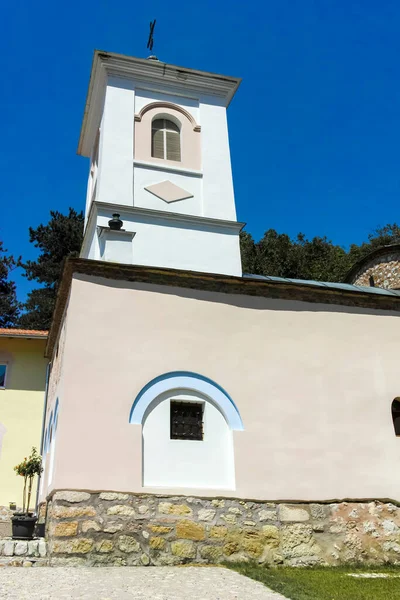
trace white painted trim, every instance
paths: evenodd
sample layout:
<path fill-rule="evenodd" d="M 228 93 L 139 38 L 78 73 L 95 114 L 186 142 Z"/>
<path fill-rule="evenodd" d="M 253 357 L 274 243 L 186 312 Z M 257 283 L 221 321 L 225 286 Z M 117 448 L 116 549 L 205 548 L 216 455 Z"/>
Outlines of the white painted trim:
<path fill-rule="evenodd" d="M 227 395 L 217 386 L 203 379 L 192 376 L 178 375 L 179 376 L 162 379 L 157 381 L 146 390 L 143 394 L 139 396 L 131 412 L 130 419 L 130 424 L 141 424 L 146 411 L 155 398 L 166 392 L 177 389 L 184 390 L 189 390 L 200 393 L 216 404 L 224 415 L 227 422 L 232 430 L 243 430 L 243 424 L 239 413 L 236 407 Z"/>
<path fill-rule="evenodd" d="M 166 163 L 164 164 L 152 162 L 143 161 L 134 159 L 133 163 L 135 167 L 136 167 L 154 170 L 165 171 L 181 174 L 183 174 L 194 177 L 200 178 L 204 177 L 202 171 L 195 170 L 191 169 L 187 169 L 170 165 Z"/>

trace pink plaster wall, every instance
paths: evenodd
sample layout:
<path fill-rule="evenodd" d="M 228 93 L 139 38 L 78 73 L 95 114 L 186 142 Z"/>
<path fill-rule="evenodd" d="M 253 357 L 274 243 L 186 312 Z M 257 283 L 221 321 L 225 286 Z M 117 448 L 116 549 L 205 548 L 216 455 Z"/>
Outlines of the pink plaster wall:
<path fill-rule="evenodd" d="M 134 399 L 143 386 L 155 377 L 169 371 L 184 370 L 197 372 L 212 379 L 227 390 L 239 408 L 246 431 L 234 433 L 237 490 L 225 494 L 244 498 L 321 500 L 336 498 L 400 498 L 400 480 L 396 475 L 400 458 L 400 439 L 394 435 L 390 409 L 393 398 L 400 395 L 398 372 L 398 348 L 400 317 L 387 312 L 222 294 L 97 279 L 87 282 L 80 274 L 72 282 L 63 365 L 63 404 L 59 419 L 53 488 L 102 490 L 141 491 L 141 426 L 128 424 L 129 413 Z M 190 490 L 190 494 L 217 495 L 211 490 Z M 183 490 L 162 490 L 167 493 Z"/>

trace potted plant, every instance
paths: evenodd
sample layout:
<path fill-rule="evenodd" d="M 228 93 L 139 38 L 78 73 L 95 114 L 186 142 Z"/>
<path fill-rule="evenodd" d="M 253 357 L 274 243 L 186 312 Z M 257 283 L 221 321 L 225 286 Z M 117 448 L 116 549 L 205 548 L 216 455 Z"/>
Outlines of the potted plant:
<path fill-rule="evenodd" d="M 23 505 L 22 512 L 15 512 L 12 518 L 12 529 L 13 539 L 32 539 L 35 526 L 37 519 L 29 509 L 31 498 L 33 482 L 36 475 L 40 476 L 43 470 L 42 465 L 42 459 L 34 446 L 29 457 L 25 457 L 23 461 L 14 467 L 16 474 L 24 478 L 23 497 Z"/>

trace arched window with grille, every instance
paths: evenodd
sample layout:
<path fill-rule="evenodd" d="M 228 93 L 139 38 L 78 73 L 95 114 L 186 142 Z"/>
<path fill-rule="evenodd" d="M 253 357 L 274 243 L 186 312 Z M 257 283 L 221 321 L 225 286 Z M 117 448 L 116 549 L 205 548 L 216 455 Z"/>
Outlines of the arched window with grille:
<path fill-rule="evenodd" d="M 400 436 L 400 397 L 396 397 L 393 401 L 391 407 L 392 417 L 395 433 L 396 436 Z"/>
<path fill-rule="evenodd" d="M 177 124 L 168 119 L 162 118 L 153 119 L 152 126 L 152 150 L 151 155 L 155 158 L 177 161 L 181 161 L 181 153 L 180 130 Z"/>

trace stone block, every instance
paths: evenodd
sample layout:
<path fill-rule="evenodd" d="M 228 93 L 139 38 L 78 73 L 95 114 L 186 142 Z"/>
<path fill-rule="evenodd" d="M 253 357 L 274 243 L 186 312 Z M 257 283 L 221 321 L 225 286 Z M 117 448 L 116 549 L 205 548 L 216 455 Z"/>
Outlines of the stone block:
<path fill-rule="evenodd" d="M 56 523 L 53 528 L 53 532 L 52 532 L 55 537 L 60 537 L 75 536 L 77 533 L 78 525 L 78 521 L 73 521 L 67 522 Z"/>
<path fill-rule="evenodd" d="M 212 503 L 212 505 L 218 508 L 223 508 L 225 505 L 225 500 L 223 499 L 213 499 L 211 503 Z"/>
<path fill-rule="evenodd" d="M 161 502 L 158 507 L 159 512 L 163 514 L 173 515 L 180 516 L 187 516 L 192 514 L 192 509 L 185 504 L 174 504 L 170 502 Z"/>
<path fill-rule="evenodd" d="M 14 554 L 17 556 L 23 556 L 27 554 L 28 546 L 28 545 L 27 541 L 17 541 L 15 544 L 14 550 Z"/>
<path fill-rule="evenodd" d="M 87 520 L 87 521 L 82 522 L 82 532 L 85 533 L 92 530 L 97 532 L 101 529 L 99 524 L 95 521 L 91 520 Z"/>
<path fill-rule="evenodd" d="M 72 540 L 58 540 L 54 541 L 52 551 L 57 554 L 63 553 L 68 554 L 85 554 L 91 551 L 94 543 L 93 540 L 86 538 L 76 538 Z"/>
<path fill-rule="evenodd" d="M 102 553 L 108 553 L 112 551 L 114 547 L 114 545 L 112 541 L 107 539 L 105 539 L 98 542 L 96 543 L 95 548 L 96 551 Z"/>
<path fill-rule="evenodd" d="M 108 508 L 107 513 L 108 515 L 112 515 L 125 516 L 132 517 L 135 515 L 135 511 L 132 507 L 125 505 L 115 505 Z"/>
<path fill-rule="evenodd" d="M 283 527 L 281 537 L 281 550 L 285 558 L 297 558 L 314 556 L 320 552 L 320 549 L 313 539 L 312 536 L 312 527 L 304 524 L 295 524 Z"/>
<path fill-rule="evenodd" d="M 237 519 L 236 515 L 232 514 L 228 514 L 226 515 L 222 515 L 221 518 L 224 521 L 228 524 L 230 525 L 234 525 L 237 523 Z"/>
<path fill-rule="evenodd" d="M 172 527 L 160 525 L 150 525 L 149 528 L 153 533 L 160 534 L 166 534 L 170 533 L 173 529 Z"/>
<path fill-rule="evenodd" d="M 14 550 L 15 542 L 12 540 L 7 540 L 4 545 L 3 551 L 3 555 L 6 556 L 13 556 L 14 554 Z"/>
<path fill-rule="evenodd" d="M 223 554 L 222 548 L 218 546 L 213 546 L 209 545 L 211 546 L 205 546 L 201 547 L 200 552 L 202 558 L 214 563 L 220 562 L 222 558 Z"/>
<path fill-rule="evenodd" d="M 198 520 L 203 521 L 208 521 L 208 522 L 213 520 L 216 514 L 216 511 L 212 509 L 203 509 L 205 508 L 198 510 Z"/>
<path fill-rule="evenodd" d="M 196 549 L 195 544 L 191 541 L 176 541 L 171 543 L 171 551 L 173 555 L 182 558 L 195 558 L 196 554 Z"/>
<path fill-rule="evenodd" d="M 262 533 L 265 539 L 269 541 L 274 540 L 278 543 L 279 543 L 279 531 L 278 527 L 270 525 L 264 525 L 262 528 Z"/>
<path fill-rule="evenodd" d="M 90 500 L 91 495 L 86 492 L 72 491 L 60 491 L 55 493 L 53 497 L 53 501 L 64 501 L 72 503 L 77 503 L 85 501 Z"/>
<path fill-rule="evenodd" d="M 100 493 L 99 498 L 100 500 L 111 501 L 119 500 L 120 501 L 125 501 L 129 499 L 129 494 L 124 493 L 110 492 L 102 492 L 104 493 Z"/>
<path fill-rule="evenodd" d="M 140 561 L 143 566 L 148 566 L 150 563 L 150 559 L 148 555 L 144 554 L 142 554 L 140 558 Z"/>
<path fill-rule="evenodd" d="M 34 557 L 39 556 L 38 547 L 39 543 L 37 540 L 33 540 L 28 542 L 28 555 Z"/>
<path fill-rule="evenodd" d="M 74 518 L 86 516 L 91 517 L 96 516 L 96 511 L 94 507 L 90 506 L 83 507 L 73 506 L 69 507 L 59 506 L 55 506 L 53 509 L 53 517 L 57 519 Z"/>
<path fill-rule="evenodd" d="M 164 538 L 160 537 L 151 537 L 149 543 L 150 548 L 160 550 L 164 549 L 166 544 L 166 540 Z"/>
<path fill-rule="evenodd" d="M 228 542 L 223 546 L 223 551 L 226 556 L 230 556 L 233 554 L 237 553 L 240 549 L 240 543 L 236 540 L 232 540 Z"/>
<path fill-rule="evenodd" d="M 122 530 L 123 526 L 121 523 L 117 523 L 109 522 L 106 527 L 104 527 L 103 531 L 106 533 L 115 533 Z"/>
<path fill-rule="evenodd" d="M 216 526 L 212 526 L 210 530 L 210 534 L 209 534 L 211 538 L 225 538 L 227 534 L 228 530 L 225 526 L 222 526 L 218 525 Z"/>
<path fill-rule="evenodd" d="M 242 515 L 242 511 L 237 507 L 232 506 L 234 507 L 228 507 L 228 512 L 237 515 Z"/>
<path fill-rule="evenodd" d="M 279 509 L 279 517 L 281 521 L 286 522 L 297 522 L 308 521 L 310 518 L 308 511 L 302 508 L 299 508 L 295 506 L 291 506 L 282 504 Z"/>
<path fill-rule="evenodd" d="M 123 535 L 119 537 L 118 542 L 118 546 L 121 551 L 126 553 L 139 552 L 140 550 L 140 545 L 136 540 L 134 537 L 130 536 Z"/>
<path fill-rule="evenodd" d="M 40 557 L 46 557 L 47 553 L 47 545 L 45 541 L 43 540 L 39 540 L 38 547 L 38 552 Z"/>
<path fill-rule="evenodd" d="M 273 521 L 277 520 L 277 512 L 274 510 L 260 510 L 258 514 L 260 523 L 261 522 L 266 521 Z"/>
<path fill-rule="evenodd" d="M 327 510 L 326 506 L 318 504 L 311 504 L 310 507 L 311 515 L 314 519 L 321 520 L 325 519 L 327 515 Z"/>
<path fill-rule="evenodd" d="M 193 521 L 183 520 L 178 522 L 176 526 L 176 534 L 178 538 L 195 540 L 199 541 L 204 539 L 205 535 L 204 526 Z"/>

